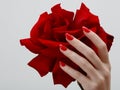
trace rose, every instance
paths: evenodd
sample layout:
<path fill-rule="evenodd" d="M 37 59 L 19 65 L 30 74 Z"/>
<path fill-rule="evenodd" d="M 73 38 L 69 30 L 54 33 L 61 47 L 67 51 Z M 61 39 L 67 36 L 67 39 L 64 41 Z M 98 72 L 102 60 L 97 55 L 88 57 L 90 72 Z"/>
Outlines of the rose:
<path fill-rule="evenodd" d="M 33 58 L 33 60 L 28 63 L 28 65 L 36 69 L 39 73 L 42 76 L 46 75 L 48 72 L 52 72 L 54 81 L 54 84 L 61 84 L 65 87 L 67 87 L 74 79 L 61 70 L 59 66 L 59 61 L 62 61 L 69 65 L 78 70 L 84 74 L 86 74 L 85 72 L 81 70 L 78 66 L 73 63 L 67 58 L 59 52 L 59 47 L 58 49 L 59 44 L 62 44 L 73 50 L 78 53 L 75 49 L 66 42 L 64 33 L 68 33 L 74 35 L 75 37 L 83 42 L 90 47 L 97 53 L 97 49 L 96 48 L 84 35 L 82 30 L 82 26 L 85 26 L 89 28 L 93 31 L 106 43 L 108 49 L 109 51 L 113 41 L 113 36 L 110 35 L 106 33 L 100 25 L 98 17 L 92 14 L 86 6 L 82 3 L 81 7 L 80 9 L 76 11 L 75 17 L 74 18 L 74 13 L 63 9 L 60 6 L 60 4 L 55 5 L 51 10 L 52 10 L 52 13 L 49 14 L 46 12 L 42 14 L 37 22 L 32 29 L 30 34 L 30 38 L 20 40 L 22 46 L 23 45 L 27 47 L 30 51 L 38 55 L 37 57 Z"/>

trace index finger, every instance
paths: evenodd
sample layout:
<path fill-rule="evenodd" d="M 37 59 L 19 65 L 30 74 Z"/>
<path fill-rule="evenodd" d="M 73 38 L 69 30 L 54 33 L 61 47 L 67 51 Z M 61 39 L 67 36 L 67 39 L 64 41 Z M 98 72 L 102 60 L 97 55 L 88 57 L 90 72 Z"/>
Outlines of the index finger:
<path fill-rule="evenodd" d="M 84 33 L 92 42 L 97 48 L 98 50 L 98 55 L 102 61 L 102 62 L 107 63 L 109 63 L 108 54 L 108 52 L 107 47 L 105 43 L 99 36 L 89 29 L 83 26 L 82 28 Z"/>

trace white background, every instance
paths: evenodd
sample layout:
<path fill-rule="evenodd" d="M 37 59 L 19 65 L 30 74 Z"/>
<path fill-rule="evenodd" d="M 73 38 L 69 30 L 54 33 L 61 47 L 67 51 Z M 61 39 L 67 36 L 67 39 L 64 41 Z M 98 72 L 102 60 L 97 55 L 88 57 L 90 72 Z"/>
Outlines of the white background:
<path fill-rule="evenodd" d="M 29 34 L 30 30 L 37 20 L 40 14 L 46 11 L 50 12 L 50 8 L 54 5 L 60 2 L 62 7 L 68 10 L 74 11 L 80 7 L 81 2 L 84 2 L 90 9 L 93 13 L 99 16 L 101 23 L 101 24 L 107 32 L 111 34 L 115 37 L 113 45 L 109 54 L 110 54 L 110 59 L 112 66 L 112 75 L 111 86 L 112 90 L 120 90 L 120 85 L 119 87 L 120 81 L 120 50 L 120 37 L 119 39 L 120 33 L 120 10 L 119 12 L 120 4 L 119 6 L 120 2 L 119 0 L 0 0 L 0 90 L 80 90 L 76 83 L 77 82 L 71 83 L 67 89 L 60 85 L 54 86 L 53 83 L 51 74 L 49 74 L 43 78 L 39 77 L 38 73 L 33 69 L 31 67 L 27 66 L 27 64 L 35 55 L 33 54 L 25 48 L 21 46 L 20 47 L 19 39 L 29 37 Z"/>

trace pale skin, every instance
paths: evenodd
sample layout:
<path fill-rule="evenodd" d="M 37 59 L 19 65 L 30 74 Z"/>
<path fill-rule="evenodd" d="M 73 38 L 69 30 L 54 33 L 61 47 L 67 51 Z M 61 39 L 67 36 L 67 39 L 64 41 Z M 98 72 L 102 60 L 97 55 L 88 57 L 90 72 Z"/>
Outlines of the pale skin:
<path fill-rule="evenodd" d="M 87 76 L 84 75 L 80 72 L 67 65 L 62 62 L 61 62 L 62 64 L 60 64 L 60 68 L 69 75 L 76 80 L 81 84 L 84 90 L 110 90 L 110 86 L 111 72 L 111 66 L 109 60 L 108 52 L 106 44 L 100 39 L 100 37 L 90 30 L 91 31 L 87 32 L 83 30 L 83 32 L 88 39 L 92 41 L 92 43 L 96 46 L 98 50 L 98 54 L 97 54 L 89 47 L 73 36 L 72 35 L 73 39 L 72 40 L 68 40 L 66 37 L 67 42 L 71 45 L 77 50 L 85 56 L 86 58 L 83 57 L 79 55 L 73 51 L 67 48 L 65 49 L 67 50 L 63 50 L 60 48 L 61 53 L 62 53 L 67 57 L 73 62 L 77 65 L 84 71 L 87 73 Z M 62 65 L 63 63 L 65 65 Z"/>

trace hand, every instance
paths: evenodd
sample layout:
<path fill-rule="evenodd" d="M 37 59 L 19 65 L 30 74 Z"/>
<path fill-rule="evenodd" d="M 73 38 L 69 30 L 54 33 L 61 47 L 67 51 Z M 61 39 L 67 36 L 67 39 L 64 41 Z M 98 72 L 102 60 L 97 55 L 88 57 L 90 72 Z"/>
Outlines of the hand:
<path fill-rule="evenodd" d="M 80 72 L 76 70 L 62 62 L 60 62 L 60 66 L 63 71 L 64 71 L 79 82 L 82 86 L 84 90 L 110 90 L 110 85 L 111 73 L 111 68 L 109 60 L 107 47 L 105 43 L 93 32 L 87 28 L 85 27 L 83 27 L 83 32 L 87 38 L 89 38 L 96 47 L 97 47 L 98 51 L 98 55 L 89 47 L 77 39 L 73 36 L 67 33 L 66 35 L 66 39 L 69 44 L 70 44 L 86 57 L 86 58 L 83 57 L 79 55 L 73 51 L 62 45 L 60 45 L 60 51 L 73 62 L 79 66 L 87 75 L 86 76 L 84 75 Z"/>

